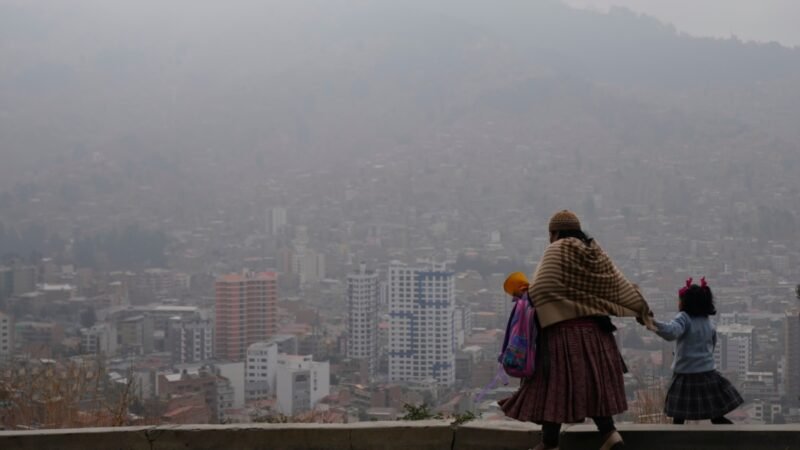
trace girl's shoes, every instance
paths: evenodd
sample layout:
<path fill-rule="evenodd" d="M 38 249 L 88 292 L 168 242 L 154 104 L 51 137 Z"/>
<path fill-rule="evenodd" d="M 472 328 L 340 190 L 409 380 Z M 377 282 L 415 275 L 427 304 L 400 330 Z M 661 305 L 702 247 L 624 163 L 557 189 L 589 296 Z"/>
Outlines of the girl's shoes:
<path fill-rule="evenodd" d="M 601 450 L 620 450 L 625 448 L 625 445 L 623 439 L 617 431 L 613 431 L 615 432 L 610 433 L 606 439 L 605 443 L 602 445 Z"/>

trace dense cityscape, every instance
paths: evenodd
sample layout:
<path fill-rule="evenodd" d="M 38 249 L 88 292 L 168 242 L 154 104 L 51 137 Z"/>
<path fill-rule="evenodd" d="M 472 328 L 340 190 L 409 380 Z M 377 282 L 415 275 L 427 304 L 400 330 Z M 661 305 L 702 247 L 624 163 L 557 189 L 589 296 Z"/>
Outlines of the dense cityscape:
<path fill-rule="evenodd" d="M 0 271 L 3 300 L 3 360 L 24 370 L 7 373 L 11 382 L 30 382 L 32 373 L 66 374 L 79 367 L 101 378 L 105 400 L 116 399 L 114 390 L 131 388 L 127 420 L 152 420 L 180 423 L 247 422 L 273 416 L 319 415 L 330 421 L 393 419 L 403 414 L 403 404 L 429 404 L 437 411 L 455 414 L 471 411 L 489 417 L 498 415 L 494 401 L 514 390 L 513 385 L 495 387 L 476 404 L 476 395 L 493 377 L 511 303 L 501 286 L 507 272 L 518 269 L 531 273 L 546 245 L 546 207 L 489 214 L 471 213 L 456 202 L 403 208 L 402 197 L 424 192 L 452 197 L 464 191 L 486 189 L 461 170 L 442 163 L 411 170 L 422 174 L 408 191 L 382 191 L 387 167 L 372 162 L 354 179 L 342 179 L 340 193 L 298 192 L 298 198 L 321 198 L 320 203 L 278 205 L 278 200 L 265 201 L 256 228 L 244 236 L 229 231 L 240 223 L 219 219 L 188 229 L 169 230 L 164 266 L 107 271 L 77 263 L 68 243 L 60 254 L 10 258 Z M 702 274 L 712 280 L 718 300 L 718 367 L 738 383 L 749 401 L 735 419 L 749 423 L 797 420 L 798 378 L 790 376 L 798 365 L 798 322 L 794 289 L 800 252 L 795 242 L 754 240 L 750 243 L 726 235 L 723 224 L 713 224 L 713 209 L 700 219 L 648 210 L 633 204 L 608 206 L 600 189 L 579 206 L 593 233 L 614 256 L 622 271 L 639 284 L 659 318 L 669 319 L 676 311 L 675 289 L 685 277 Z M 631 402 L 667 383 L 673 348 L 628 319 L 617 319 L 619 343 L 629 368 L 628 385 Z M 493 209 L 492 199 L 470 200 L 478 208 Z M 38 386 L 31 401 L 48 402 Z M 553 198 L 551 204 L 575 204 L 567 198 Z M 711 204 L 725 203 L 711 194 L 704 200 Z M 350 220 L 335 221 L 334 208 Z M 631 412 L 630 421 L 647 420 Z M 91 258 L 107 257 L 96 250 Z M 515 214 L 531 219 L 515 221 Z"/>
<path fill-rule="evenodd" d="M 800 423 L 800 136 L 791 117 L 797 118 L 798 49 L 786 49 L 787 71 L 707 86 L 614 82 L 614 75 L 572 75 L 523 62 L 524 75 L 498 75 L 519 56 L 489 34 L 468 37 L 459 54 L 465 65 L 488 57 L 499 66 L 453 80 L 453 91 L 437 92 L 439 80 L 457 75 L 433 70 L 431 86 L 412 77 L 397 82 L 429 107 L 415 116 L 401 100 L 384 117 L 372 110 L 328 115 L 342 89 L 358 99 L 375 95 L 361 78 L 333 83 L 334 99 L 305 93 L 281 133 L 247 120 L 260 111 L 250 102 L 237 113 L 211 112 L 229 121 L 231 140 L 223 132 L 203 130 L 181 142 L 197 87 L 158 79 L 156 90 L 175 94 L 152 120 L 173 124 L 178 131 L 161 132 L 142 113 L 140 129 L 107 136 L 68 114 L 53 136 L 36 137 L 36 123 L 22 127 L 40 105 L 28 104 L 12 82 L 0 83 L 1 152 L 0 206 L 0 426 L 13 430 L 107 425 L 290 422 L 346 423 L 399 419 L 421 405 L 448 418 L 468 414 L 488 420 L 506 420 L 496 402 L 516 391 L 518 381 L 492 384 L 512 304 L 502 285 L 509 272 L 533 273 L 548 244 L 547 222 L 554 211 L 571 208 L 629 279 L 637 284 L 659 320 L 670 320 L 677 312 L 677 291 L 688 277 L 707 277 L 717 300 L 715 366 L 741 391 L 746 403 L 728 417 L 743 424 Z M 621 422 L 664 423 L 663 396 L 672 374 L 673 347 L 629 318 L 613 318 L 618 344 L 626 364 L 625 387 L 630 408 Z M 389 30 L 376 51 L 367 44 L 342 43 L 341 62 L 319 63 L 333 72 L 374 59 L 358 52 L 385 52 L 405 62 Z M 767 53 L 771 49 L 729 40 L 695 40 L 671 31 L 668 38 L 687 46 L 720 45 Z M 616 20 L 648 28 L 651 19 L 620 13 Z M 265 94 L 258 100 L 270 105 L 290 100 Z M 175 52 L 190 61 L 193 49 L 175 44 Z M 248 95 L 245 89 L 228 94 L 239 101 Z M 61 117 L 56 104 L 45 121 Z M 751 101 L 766 108 L 736 108 Z M 16 79 L 4 68 L 0 80 Z M 796 88 L 780 99 L 785 84 Z M 482 91 L 471 85 L 496 83 Z M 31 75 L 36 83 L 57 83 Z"/>

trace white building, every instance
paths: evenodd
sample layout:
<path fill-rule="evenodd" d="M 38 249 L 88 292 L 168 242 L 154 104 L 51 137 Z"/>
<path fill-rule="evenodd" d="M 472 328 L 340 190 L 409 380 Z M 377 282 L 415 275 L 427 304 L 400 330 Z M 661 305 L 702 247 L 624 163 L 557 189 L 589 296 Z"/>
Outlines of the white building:
<path fill-rule="evenodd" d="M 368 361 L 370 377 L 374 376 L 377 368 L 377 348 L 378 338 L 377 334 L 378 320 L 379 285 L 377 273 L 368 271 L 365 264 L 361 264 L 358 272 L 347 276 L 348 330 L 347 353 L 348 358 Z"/>
<path fill-rule="evenodd" d="M 769 402 L 758 399 L 745 405 L 743 408 L 749 418 L 748 422 L 753 423 L 765 423 L 769 424 L 773 422 L 776 416 L 781 415 L 783 411 L 782 406 L 778 403 Z"/>
<path fill-rule="evenodd" d="M 284 354 L 295 355 L 299 354 L 299 343 L 296 335 L 288 334 L 283 334 L 281 335 L 276 335 L 271 338 L 268 342 L 277 344 L 278 352 L 280 354 Z"/>
<path fill-rule="evenodd" d="M 300 283 L 304 285 L 318 282 L 324 279 L 326 275 L 325 255 L 308 248 L 303 245 L 297 244 L 292 257 L 292 271 L 299 276 Z"/>
<path fill-rule="evenodd" d="M 277 372 L 277 368 L 279 349 L 278 343 L 271 341 L 265 342 L 255 343 L 248 347 L 247 352 L 245 374 L 245 397 L 247 401 L 260 400 L 269 398 L 274 392 L 275 380 Z"/>
<path fill-rule="evenodd" d="M 735 373 L 739 380 L 744 380 L 751 366 L 753 345 L 753 333 L 754 327 L 749 325 L 731 324 L 717 327 L 717 342 L 714 355 L 717 369 L 723 372 L 731 373 Z"/>
<path fill-rule="evenodd" d="M 213 335 L 214 327 L 211 320 L 199 318 L 187 319 L 179 317 L 175 317 L 169 320 L 167 330 L 167 350 L 171 352 L 173 364 L 187 364 L 203 362 L 213 359 Z"/>
<path fill-rule="evenodd" d="M 743 396 L 747 399 L 759 399 L 763 400 L 780 398 L 777 380 L 774 372 L 747 372 L 743 381 L 741 390 Z"/>
<path fill-rule="evenodd" d="M 312 356 L 284 355 L 279 355 L 276 377 L 276 386 L 278 406 L 281 413 L 289 416 L 293 416 L 303 412 L 312 410 L 318 402 L 330 394 L 330 367 L 328 362 L 314 362 Z"/>
<path fill-rule="evenodd" d="M 235 391 L 230 380 L 223 377 L 218 377 L 216 380 L 216 394 L 217 398 L 215 399 L 216 405 L 216 419 L 218 423 L 225 423 L 226 415 L 226 411 L 235 408 Z"/>
<path fill-rule="evenodd" d="M 452 386 L 455 382 L 455 332 L 454 321 L 455 299 L 455 280 L 452 272 L 447 272 L 443 265 L 432 264 L 429 268 L 411 268 L 399 263 L 393 263 L 389 269 L 388 280 L 389 290 L 388 294 L 390 321 L 389 344 L 389 380 L 397 382 L 419 382 L 430 380 L 441 386 Z"/>
<path fill-rule="evenodd" d="M 13 345 L 13 337 L 14 331 L 12 318 L 8 315 L 0 312 L 0 362 L 9 359 L 12 355 L 14 350 Z"/>
<path fill-rule="evenodd" d="M 83 328 L 80 330 L 81 342 L 80 347 L 83 354 L 101 354 L 110 357 L 115 356 L 117 349 L 117 342 L 118 338 L 116 328 L 111 324 L 97 324 L 89 328 Z"/>
<path fill-rule="evenodd" d="M 228 363 L 218 363 L 214 364 L 214 368 L 217 375 L 227 380 L 230 388 L 230 405 L 226 408 L 242 408 L 245 404 L 245 362 L 230 362 Z"/>
<path fill-rule="evenodd" d="M 466 339 L 471 335 L 473 327 L 472 320 L 472 311 L 469 305 L 457 306 L 454 311 L 454 323 L 457 349 L 463 347 Z"/>
<path fill-rule="evenodd" d="M 287 211 L 285 208 L 277 207 L 270 210 L 267 215 L 267 228 L 269 233 L 273 235 L 277 235 L 281 231 L 287 226 Z"/>

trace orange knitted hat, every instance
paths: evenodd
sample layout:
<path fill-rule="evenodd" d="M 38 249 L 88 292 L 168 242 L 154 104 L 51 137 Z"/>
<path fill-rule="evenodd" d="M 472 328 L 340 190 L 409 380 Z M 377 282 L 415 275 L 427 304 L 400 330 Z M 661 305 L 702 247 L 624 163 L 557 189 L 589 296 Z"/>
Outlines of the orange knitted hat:
<path fill-rule="evenodd" d="M 529 286 L 529 282 L 525 274 L 521 272 L 514 272 L 509 275 L 505 281 L 503 288 L 506 293 L 514 297 L 519 291 L 528 287 Z"/>

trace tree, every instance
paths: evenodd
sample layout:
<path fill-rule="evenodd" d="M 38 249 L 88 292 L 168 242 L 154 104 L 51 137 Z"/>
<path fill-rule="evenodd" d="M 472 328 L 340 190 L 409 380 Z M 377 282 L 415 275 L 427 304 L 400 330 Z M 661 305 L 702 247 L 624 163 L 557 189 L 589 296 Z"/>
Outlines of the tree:
<path fill-rule="evenodd" d="M 85 361 L 60 363 L 32 361 L 19 364 L 15 369 L 0 372 L 0 404 L 4 404 L 4 410 L 0 418 L 0 425 L 8 429 L 21 428 L 71 428 L 87 426 L 120 426 L 129 424 L 128 409 L 134 397 L 135 387 L 133 377 L 129 375 L 124 382 L 117 383 L 108 379 L 102 365 Z"/>

